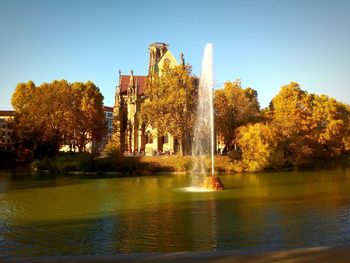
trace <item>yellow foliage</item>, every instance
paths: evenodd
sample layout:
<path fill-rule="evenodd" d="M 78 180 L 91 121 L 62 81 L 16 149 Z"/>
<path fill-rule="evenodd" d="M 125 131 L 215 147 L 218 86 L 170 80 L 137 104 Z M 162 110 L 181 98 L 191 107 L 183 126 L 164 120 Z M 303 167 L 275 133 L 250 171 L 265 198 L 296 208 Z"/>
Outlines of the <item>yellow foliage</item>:
<path fill-rule="evenodd" d="M 238 144 L 242 151 L 242 161 L 247 170 L 253 172 L 257 171 L 262 170 L 268 166 L 270 157 L 272 152 L 276 146 L 274 138 L 274 132 L 267 124 L 257 123 L 253 125 L 244 126 L 239 128 L 238 139 Z"/>
<path fill-rule="evenodd" d="M 227 149 L 231 149 L 236 137 L 235 130 L 239 127 L 248 123 L 256 120 L 259 114 L 259 105 L 256 91 L 250 88 L 243 89 L 239 80 L 235 82 L 226 82 L 223 89 L 216 90 L 214 99 L 216 116 L 216 128 L 219 134 L 224 137 L 225 144 Z"/>
<path fill-rule="evenodd" d="M 307 133 L 312 127 L 312 96 L 301 90 L 298 83 L 292 82 L 287 85 L 282 87 L 278 95 L 273 98 L 270 108 L 271 113 L 272 112 L 274 124 L 281 132 L 283 136 L 287 138 L 293 136 L 297 134 Z"/>
<path fill-rule="evenodd" d="M 271 120 L 270 125 L 278 132 L 278 150 L 283 152 L 284 163 L 299 163 L 304 162 L 309 159 L 320 157 L 331 157 L 341 154 L 345 147 L 344 143 L 346 136 L 349 136 L 349 118 L 350 114 L 349 107 L 343 104 L 338 102 L 334 99 L 324 95 L 319 96 L 314 94 L 310 94 L 305 91 L 301 90 L 297 83 L 294 82 L 282 87 L 280 92 L 272 101 L 268 114 Z"/>
<path fill-rule="evenodd" d="M 15 91 L 12 96 L 12 104 L 17 114 L 16 119 L 16 135 L 20 141 L 30 141 L 35 145 L 42 143 L 50 144 L 54 149 L 56 153 L 63 144 L 68 144 L 83 150 L 86 144 L 90 142 L 94 139 L 98 139 L 102 137 L 106 129 L 104 118 L 103 105 L 103 97 L 98 88 L 92 82 L 82 83 L 69 83 L 65 80 L 55 80 L 50 83 L 44 83 L 37 87 L 33 82 L 23 83 L 19 83 Z"/>
<path fill-rule="evenodd" d="M 192 128 L 195 119 L 196 97 L 197 88 L 196 87 L 195 78 L 191 76 L 191 68 L 183 65 L 172 67 L 167 63 L 165 63 L 163 68 L 161 77 L 154 73 L 148 80 L 147 84 L 146 93 L 147 98 L 141 107 L 141 112 L 140 119 L 145 123 L 150 123 L 153 128 L 157 128 L 157 130 L 160 135 L 170 133 L 181 141 L 184 137 L 185 133 Z"/>

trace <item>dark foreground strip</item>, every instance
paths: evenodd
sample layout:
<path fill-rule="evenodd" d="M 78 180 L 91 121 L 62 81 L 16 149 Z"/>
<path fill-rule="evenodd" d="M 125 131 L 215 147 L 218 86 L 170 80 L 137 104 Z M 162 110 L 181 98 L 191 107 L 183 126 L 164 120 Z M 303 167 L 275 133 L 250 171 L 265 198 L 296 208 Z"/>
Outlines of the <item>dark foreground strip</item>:
<path fill-rule="evenodd" d="M 168 262 L 173 263 L 178 262 L 185 263 L 189 262 L 194 263 L 198 262 L 199 263 L 214 262 L 219 263 L 238 263 L 252 262 L 256 263 L 283 262 L 315 262 L 319 263 L 326 262 L 350 262 L 350 245 L 345 246 L 333 247 L 322 247 L 299 249 L 282 251 L 262 252 L 256 252 L 224 251 L 202 252 L 188 252 L 166 253 L 125 254 L 105 256 L 73 256 L 51 257 L 40 257 L 21 259 L 15 259 L 1 260 L 2 263 L 56 263 L 60 262 L 77 263 L 101 263 L 99 262 L 108 263 L 129 263 L 133 262 L 138 263 L 155 263 Z"/>

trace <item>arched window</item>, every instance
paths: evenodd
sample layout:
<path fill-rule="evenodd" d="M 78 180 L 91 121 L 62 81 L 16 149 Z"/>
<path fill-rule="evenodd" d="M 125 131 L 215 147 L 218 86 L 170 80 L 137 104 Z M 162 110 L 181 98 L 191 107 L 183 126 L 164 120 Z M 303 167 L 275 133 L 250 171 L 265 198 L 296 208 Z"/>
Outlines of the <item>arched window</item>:
<path fill-rule="evenodd" d="M 152 144 L 153 142 L 153 137 L 151 133 L 147 132 L 146 133 L 145 135 L 146 139 L 146 144 Z"/>

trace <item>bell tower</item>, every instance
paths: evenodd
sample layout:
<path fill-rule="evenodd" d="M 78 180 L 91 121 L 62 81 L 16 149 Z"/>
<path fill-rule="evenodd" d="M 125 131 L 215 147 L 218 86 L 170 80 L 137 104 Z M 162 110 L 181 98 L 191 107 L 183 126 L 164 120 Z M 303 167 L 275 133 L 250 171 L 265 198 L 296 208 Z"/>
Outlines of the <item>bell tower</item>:
<path fill-rule="evenodd" d="M 150 44 L 149 49 L 149 74 L 156 72 L 158 72 L 158 63 L 159 61 L 162 57 L 168 50 L 168 44 L 159 42 L 155 42 L 155 43 Z"/>

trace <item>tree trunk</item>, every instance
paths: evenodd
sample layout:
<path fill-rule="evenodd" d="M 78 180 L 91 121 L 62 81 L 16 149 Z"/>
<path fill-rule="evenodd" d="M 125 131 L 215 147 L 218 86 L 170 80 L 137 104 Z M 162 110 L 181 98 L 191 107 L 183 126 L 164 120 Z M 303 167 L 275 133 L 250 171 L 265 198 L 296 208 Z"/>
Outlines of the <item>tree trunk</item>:
<path fill-rule="evenodd" d="M 230 151 L 231 147 L 229 140 L 224 140 L 226 153 L 229 151 Z"/>
<path fill-rule="evenodd" d="M 179 144 L 179 153 L 178 151 L 179 155 L 184 156 L 183 147 L 184 142 L 183 139 L 178 140 L 180 141 Z"/>

